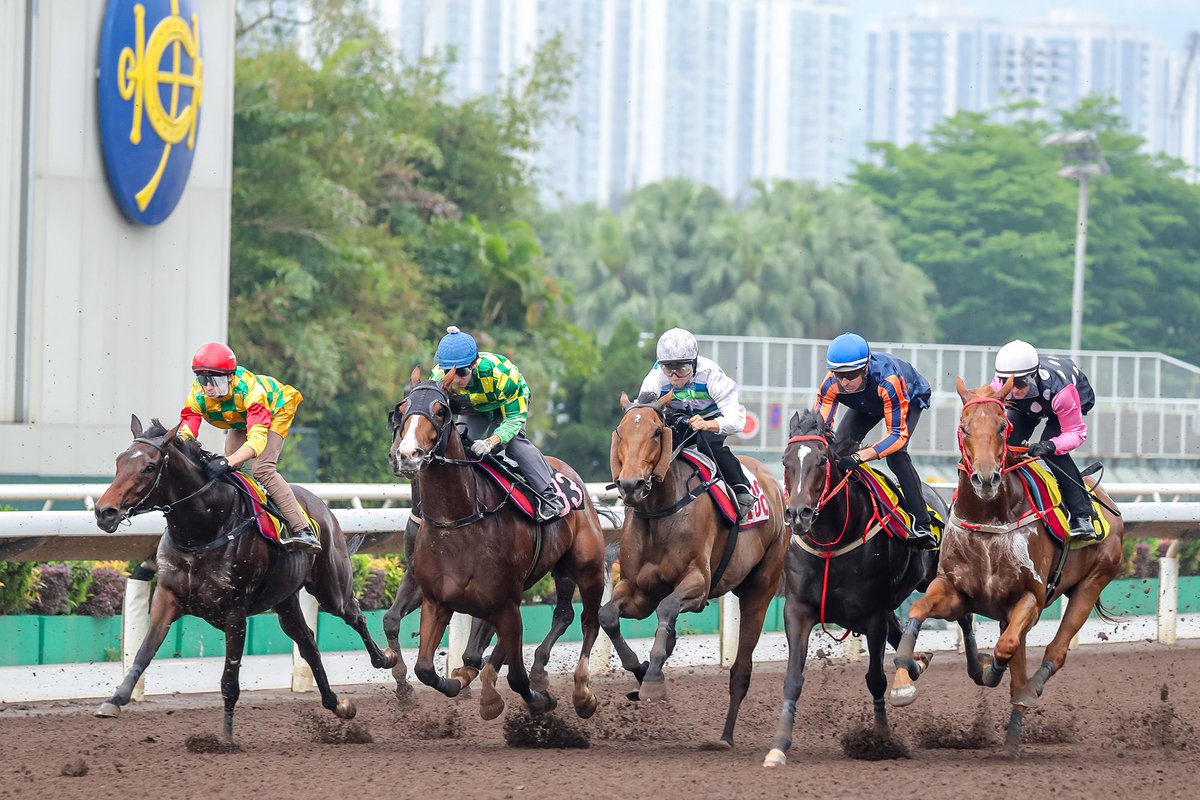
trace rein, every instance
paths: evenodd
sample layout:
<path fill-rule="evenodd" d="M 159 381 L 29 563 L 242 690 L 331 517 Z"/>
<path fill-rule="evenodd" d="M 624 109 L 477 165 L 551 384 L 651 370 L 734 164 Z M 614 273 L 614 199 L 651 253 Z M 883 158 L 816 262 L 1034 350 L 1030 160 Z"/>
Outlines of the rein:
<path fill-rule="evenodd" d="M 148 445 L 158 451 L 162 457 L 154 482 L 146 493 L 121 516 L 121 522 L 129 522 L 132 517 L 146 513 L 158 511 L 165 515 L 170 513 L 174 507 L 204 492 L 215 483 L 217 479 L 210 479 L 198 489 L 190 494 L 171 503 L 160 505 L 141 507 L 157 489 L 169 462 L 170 454 L 163 445 L 145 437 L 134 437 L 134 442 Z"/>

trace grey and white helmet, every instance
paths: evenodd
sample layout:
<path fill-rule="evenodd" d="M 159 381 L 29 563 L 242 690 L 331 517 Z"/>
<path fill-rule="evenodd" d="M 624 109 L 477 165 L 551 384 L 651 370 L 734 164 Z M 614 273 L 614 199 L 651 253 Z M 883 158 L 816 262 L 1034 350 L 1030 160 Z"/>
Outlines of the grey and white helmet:
<path fill-rule="evenodd" d="M 656 351 L 657 362 L 670 362 L 695 361 L 698 357 L 698 344 L 694 334 L 682 328 L 672 328 L 663 333 L 658 340 Z"/>

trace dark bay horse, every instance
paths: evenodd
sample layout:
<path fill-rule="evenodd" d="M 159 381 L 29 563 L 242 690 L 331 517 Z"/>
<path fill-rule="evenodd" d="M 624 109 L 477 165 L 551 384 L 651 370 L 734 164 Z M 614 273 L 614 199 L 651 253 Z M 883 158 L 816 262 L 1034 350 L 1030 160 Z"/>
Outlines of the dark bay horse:
<path fill-rule="evenodd" d="M 403 400 L 395 409 L 390 458 L 395 474 L 417 479 L 422 499 L 422 520 L 415 539 L 410 568 L 421 593 L 420 646 L 414 672 L 422 682 L 454 697 L 471 677 L 470 670 L 446 679 L 438 675 L 432 659 L 452 612 L 467 613 L 494 626 L 499 643 L 480 675 L 482 685 L 480 714 L 490 720 L 502 713 L 505 704 L 495 689 L 498 665 L 508 663 L 508 683 L 534 713 L 551 710 L 557 703 L 547 690 L 533 687 L 523 664 L 521 594 L 549 571 L 559 585 L 559 597 L 577 584 L 582 602 L 583 645 L 574 677 L 573 704 L 580 717 L 591 717 L 598 703 L 590 688 L 590 653 L 599 631 L 598 611 L 604 586 L 604 540 L 597 512 L 585 493 L 584 507 L 557 521 L 537 525 L 525 516 L 498 485 L 481 476 L 474 459 L 467 459 L 465 447 L 454 426 L 449 385 L 453 372 L 440 382 L 421 380 L 417 369 Z M 564 463 L 550 457 L 550 466 L 584 486 L 579 476 Z"/>
<path fill-rule="evenodd" d="M 168 525 L 157 550 L 158 584 L 152 599 L 150 626 L 130 670 L 110 700 L 101 705 L 95 715 L 114 718 L 129 700 L 134 687 L 163 641 L 172 622 L 186 613 L 200 617 L 225 633 L 226 655 L 221 687 L 224 703 L 224 736 L 232 738 L 234 709 L 240 693 L 239 680 L 248 616 L 274 609 L 283 630 L 296 644 L 312 671 L 325 707 L 344 719 L 353 718 L 356 708 L 350 699 L 339 699 L 330 687 L 312 632 L 303 618 L 297 593 L 302 586 L 313 595 L 324 610 L 342 618 L 361 636 L 375 668 L 390 668 L 395 662 L 393 653 L 381 651 L 370 637 L 365 619 L 352 593 L 352 573 L 346 542 L 337 521 L 326 504 L 305 489 L 293 487 L 297 500 L 319 526 L 323 549 L 316 556 L 284 549 L 260 536 L 247 496 L 230 481 L 207 481 L 202 464 L 214 456 L 204 451 L 195 439 L 177 439 L 178 426 L 167 431 L 156 418 L 145 432 L 137 416 L 131 418 L 132 445 L 117 456 L 115 478 L 94 508 L 98 527 L 111 534 L 121 522 L 139 513 L 161 510 Z"/>
<path fill-rule="evenodd" d="M 1018 757 L 1025 710 L 1035 707 L 1048 679 L 1063 667 L 1071 640 L 1081 628 L 1093 607 L 1103 613 L 1099 594 L 1119 571 L 1123 557 L 1123 522 L 1118 514 L 1103 510 L 1112 532 L 1100 543 L 1067 552 L 1060 580 L 1052 592 L 1047 586 L 1063 551 L 1031 507 L 1016 467 L 1024 448 L 1015 451 L 1006 444 L 1010 426 L 1002 399 L 1011 391 L 1011 377 L 998 391 L 987 385 L 970 391 L 958 377 L 957 390 L 964 404 L 959 433 L 961 456 L 958 486 L 943 540 L 940 568 L 924 597 L 913 604 L 895 660 L 897 668 L 892 691 L 893 703 L 905 706 L 915 698 L 914 681 L 922 672 L 911 656 L 922 624 L 929 617 L 958 620 L 974 612 L 999 620 L 1002 632 L 991 658 L 979 656 L 973 634 L 965 637 L 968 672 L 977 685 L 996 687 L 1009 667 L 1012 709 L 1005 744 L 1006 755 Z M 1045 607 L 1061 594 L 1070 600 L 1039 668 L 1029 677 L 1026 666 L 1026 637 Z M 1096 493 L 1108 507 L 1116 508 L 1107 494 L 1097 487 Z"/>
<path fill-rule="evenodd" d="M 846 631 L 866 634 L 869 656 L 866 683 L 873 698 L 875 729 L 881 735 L 890 735 L 885 699 L 887 680 L 884 670 L 885 644 L 899 645 L 902 630 L 894 610 L 914 591 L 923 591 L 937 572 L 937 551 L 916 551 L 880 529 L 880 517 L 867 487 L 838 467 L 838 457 L 858 449 L 859 442 L 837 439 L 819 414 L 808 410 L 791 418 L 789 441 L 783 455 L 784 481 L 788 494 L 785 516 L 792 535 L 785 566 L 785 627 L 789 651 L 782 709 L 772 747 L 764 761 L 764 767 L 783 766 L 792 740 L 797 701 L 802 691 L 810 634 L 814 625 L 837 624 Z M 946 503 L 929 487 L 923 485 L 926 501 L 946 520 Z"/>
<path fill-rule="evenodd" d="M 738 598 L 741 617 L 736 658 L 730 673 L 730 701 L 720 742 L 731 748 L 738 710 L 750 684 L 753 650 L 760 637 L 765 614 L 780 582 L 788 537 L 783 518 L 783 497 L 778 481 L 763 464 L 751 458 L 739 457 L 756 477 L 768 504 L 769 520 L 739 533 L 734 550 L 716 584 L 713 580 L 735 526 L 726 520 L 709 497 L 699 497 L 692 467 L 672 457 L 674 434 L 663 413 L 671 394 L 659 400 L 648 396 L 635 404 L 623 393 L 620 400 L 625 413 L 612 437 L 610 457 L 612 475 L 627 509 L 620 539 L 621 579 L 613 589 L 612 600 L 601 609 L 601 622 L 625 668 L 639 680 L 639 691 L 630 696 L 653 701 L 666 698 L 663 666 L 676 644 L 676 621 L 681 612 L 700 612 L 709 600 L 731 591 Z M 657 611 L 658 627 L 648 662 L 640 662 L 620 632 L 620 617 L 642 619 Z"/>

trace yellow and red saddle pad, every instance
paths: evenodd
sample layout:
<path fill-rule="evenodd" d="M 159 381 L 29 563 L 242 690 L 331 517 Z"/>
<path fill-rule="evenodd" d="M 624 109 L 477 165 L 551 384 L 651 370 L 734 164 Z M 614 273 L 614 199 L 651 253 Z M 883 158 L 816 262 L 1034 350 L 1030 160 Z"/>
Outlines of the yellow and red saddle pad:
<path fill-rule="evenodd" d="M 908 539 L 913 521 L 910 514 L 900 505 L 899 491 L 890 478 L 867 464 L 860 464 L 856 472 L 856 476 L 870 492 L 875 503 L 882 529 L 890 536 L 904 540 Z M 944 523 L 936 509 L 927 505 L 931 521 L 931 530 L 940 547 Z"/>
<path fill-rule="evenodd" d="M 279 544 L 290 532 L 286 523 L 277 516 L 269 511 L 266 506 L 268 496 L 265 490 L 255 479 L 235 470 L 232 474 L 234 480 L 238 482 L 250 496 L 253 511 L 259 532 L 267 539 Z M 319 536 L 320 526 L 309 516 L 307 511 L 301 505 L 301 509 L 315 534 Z"/>
<path fill-rule="evenodd" d="M 1039 462 L 1030 462 L 1019 467 L 1017 471 L 1025 487 L 1033 508 L 1046 525 L 1052 536 L 1061 543 L 1069 538 L 1069 527 L 1066 513 L 1061 505 L 1062 499 L 1061 490 L 1057 481 L 1047 468 Z M 1099 539 L 1076 539 L 1070 542 L 1072 549 L 1078 549 L 1104 540 L 1110 532 L 1109 521 L 1104 517 L 1094 494 L 1089 488 L 1089 498 L 1092 504 L 1094 513 L 1092 519 L 1093 526 L 1100 535 Z"/>

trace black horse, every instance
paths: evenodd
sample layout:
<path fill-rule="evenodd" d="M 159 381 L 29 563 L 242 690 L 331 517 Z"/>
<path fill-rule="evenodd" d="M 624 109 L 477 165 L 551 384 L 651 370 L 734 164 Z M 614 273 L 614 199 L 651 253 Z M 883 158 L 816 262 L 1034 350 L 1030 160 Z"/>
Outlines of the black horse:
<path fill-rule="evenodd" d="M 318 685 L 324 706 L 345 720 L 357 713 L 350 699 L 339 699 L 331 689 L 312 632 L 303 618 L 297 593 L 302 586 L 314 596 L 322 608 L 346 621 L 362 638 L 375 668 L 390 668 L 396 663 L 394 653 L 380 650 L 369 635 L 365 618 L 352 594 L 352 573 L 347 545 L 337 521 L 326 504 L 305 489 L 293 487 L 297 500 L 319 527 L 323 550 L 316 555 L 284 550 L 258 534 L 248 497 L 230 481 L 207 481 L 202 464 L 213 457 L 193 439 L 178 439 L 178 426 L 167 431 L 156 418 L 147 431 L 134 415 L 130 425 L 135 441 L 117 457 L 115 478 L 94 508 L 98 527 L 111 534 L 124 519 L 158 509 L 166 516 L 167 528 L 157 549 L 158 585 L 152 600 L 150 626 L 130 670 L 112 698 L 100 706 L 95 715 L 113 718 L 130 699 L 134 686 L 163 641 L 172 622 L 184 614 L 197 615 L 225 633 L 226 659 L 221 685 L 224 702 L 224 736 L 232 739 L 234 708 L 240 693 L 239 680 L 248 616 L 275 609 L 282 629 L 298 646 Z"/>
<path fill-rule="evenodd" d="M 791 744 L 797 704 L 802 688 L 811 631 L 815 625 L 836 624 L 848 632 L 866 633 L 869 652 L 867 685 L 874 701 L 875 730 L 884 735 L 890 732 L 884 697 L 887 687 L 883 664 L 885 641 L 897 646 L 902 632 L 895 610 L 914 591 L 923 591 L 936 574 L 938 551 L 914 551 L 904 542 L 881 532 L 878 512 L 866 485 L 840 469 L 837 458 L 858 449 L 859 442 L 839 441 L 818 413 L 808 410 L 791 418 L 789 441 L 783 456 L 785 489 L 789 494 L 785 516 L 793 536 L 784 571 L 786 584 L 785 625 L 789 654 L 781 714 L 771 749 L 763 764 L 768 767 L 784 765 Z M 946 505 L 929 486 L 923 486 L 926 501 L 946 519 Z"/>

